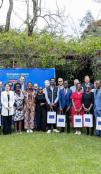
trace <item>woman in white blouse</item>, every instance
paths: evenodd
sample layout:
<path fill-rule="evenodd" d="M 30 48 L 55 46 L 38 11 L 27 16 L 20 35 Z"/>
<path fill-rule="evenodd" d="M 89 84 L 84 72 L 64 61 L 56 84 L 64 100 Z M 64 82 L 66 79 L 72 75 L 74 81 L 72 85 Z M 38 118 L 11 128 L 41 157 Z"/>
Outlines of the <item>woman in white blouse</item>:
<path fill-rule="evenodd" d="M 2 109 L 1 113 L 3 118 L 3 134 L 11 134 L 12 119 L 12 117 L 14 114 L 14 93 L 15 92 L 11 91 L 10 85 L 8 84 L 6 84 L 5 87 L 5 92 L 4 90 L 1 94 L 1 99 Z"/>

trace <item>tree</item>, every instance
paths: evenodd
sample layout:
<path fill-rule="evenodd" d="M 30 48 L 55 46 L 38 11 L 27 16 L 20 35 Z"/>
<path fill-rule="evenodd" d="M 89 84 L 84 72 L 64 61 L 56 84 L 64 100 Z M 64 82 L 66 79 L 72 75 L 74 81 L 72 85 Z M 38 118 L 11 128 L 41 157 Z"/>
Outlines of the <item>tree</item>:
<path fill-rule="evenodd" d="M 3 0 L 1 0 L 0 4 L 0 8 L 1 8 L 3 4 Z"/>
<path fill-rule="evenodd" d="M 26 22 L 28 27 L 28 36 L 31 36 L 33 32 L 33 30 L 36 24 L 38 16 L 40 15 L 41 11 L 41 0 L 31 0 L 32 2 L 32 13 L 33 13 L 32 17 L 30 17 L 29 12 L 29 0 L 26 0 L 27 8 L 27 18 Z"/>
<path fill-rule="evenodd" d="M 33 30 L 37 24 L 38 19 L 41 18 L 46 22 L 45 30 L 46 28 L 49 32 L 50 29 L 54 34 L 54 28 L 56 29 L 62 26 L 63 22 L 63 17 L 64 17 L 62 9 L 61 12 L 56 1 L 56 4 L 57 8 L 56 12 L 52 12 L 47 10 L 43 12 L 42 5 L 41 7 L 42 0 L 31 0 L 32 2 L 32 7 L 33 5 L 32 12 L 33 10 L 32 18 L 29 14 L 29 0 L 26 0 L 27 8 L 27 18 L 26 22 L 28 29 L 28 36 L 31 36 L 33 32 Z M 62 32 L 62 29 L 61 30 Z"/>
<path fill-rule="evenodd" d="M 9 8 L 7 14 L 6 20 L 5 31 L 9 31 L 10 25 L 11 16 L 13 8 L 13 0 L 9 0 Z"/>
<path fill-rule="evenodd" d="M 80 23 L 80 27 L 83 27 L 92 23 L 93 21 L 94 23 L 94 18 L 91 12 L 89 11 L 88 10 L 85 16 L 84 16 Z"/>
<path fill-rule="evenodd" d="M 95 21 L 89 24 L 83 32 L 82 37 L 89 36 L 97 36 L 97 37 L 101 36 L 101 20 L 96 20 L 98 21 Z"/>

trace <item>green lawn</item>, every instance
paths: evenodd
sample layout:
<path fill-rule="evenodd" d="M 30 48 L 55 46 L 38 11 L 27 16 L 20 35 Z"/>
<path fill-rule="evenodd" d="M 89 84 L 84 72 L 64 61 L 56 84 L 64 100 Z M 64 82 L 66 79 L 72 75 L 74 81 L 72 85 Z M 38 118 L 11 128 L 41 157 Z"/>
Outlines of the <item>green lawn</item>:
<path fill-rule="evenodd" d="M 34 132 L 36 133 L 30 134 L 23 133 L 22 135 L 18 135 L 14 134 L 7 136 L 0 135 L 0 174 L 101 174 L 101 138 L 96 137 L 92 137 L 84 135 L 79 136 L 71 133 L 69 134 L 64 133 L 62 134 L 55 134 L 55 133 L 48 135 L 45 133 L 38 133 Z"/>

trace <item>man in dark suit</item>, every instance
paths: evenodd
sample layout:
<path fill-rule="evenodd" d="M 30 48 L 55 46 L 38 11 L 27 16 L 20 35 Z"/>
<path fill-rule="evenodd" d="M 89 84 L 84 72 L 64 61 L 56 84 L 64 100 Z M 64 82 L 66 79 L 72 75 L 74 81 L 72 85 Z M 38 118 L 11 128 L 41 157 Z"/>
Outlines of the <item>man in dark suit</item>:
<path fill-rule="evenodd" d="M 70 97 L 72 93 L 72 92 L 68 87 L 68 82 L 66 81 L 64 81 L 64 88 L 60 90 L 59 95 L 59 103 L 60 113 L 66 115 L 67 130 L 68 134 L 70 131 L 70 117 L 69 119 L 70 115 L 71 101 Z M 64 128 L 61 128 L 61 132 L 64 132 Z"/>
<path fill-rule="evenodd" d="M 90 82 L 90 78 L 87 74 L 84 78 L 84 82 L 82 83 L 83 91 L 86 92 L 86 86 L 89 85 L 91 89 L 94 89 L 94 85 Z"/>

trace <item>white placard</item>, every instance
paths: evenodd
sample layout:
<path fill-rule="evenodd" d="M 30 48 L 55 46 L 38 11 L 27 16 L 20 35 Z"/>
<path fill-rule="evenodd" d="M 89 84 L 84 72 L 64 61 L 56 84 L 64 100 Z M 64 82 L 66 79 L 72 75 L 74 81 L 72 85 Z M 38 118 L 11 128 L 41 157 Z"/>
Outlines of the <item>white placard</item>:
<path fill-rule="evenodd" d="M 50 111 L 51 112 L 47 112 L 47 123 L 50 124 L 55 124 L 56 122 L 56 112 Z"/>
<path fill-rule="evenodd" d="M 96 130 L 101 130 L 101 117 L 97 117 L 96 120 Z"/>
<path fill-rule="evenodd" d="M 93 115 L 91 114 L 84 114 L 83 119 L 84 123 L 84 127 L 93 127 Z"/>
<path fill-rule="evenodd" d="M 64 115 L 57 115 L 57 127 L 65 127 L 66 116 Z"/>
<path fill-rule="evenodd" d="M 76 128 L 82 127 L 82 115 L 74 115 L 74 126 L 75 128 L 78 127 Z"/>

